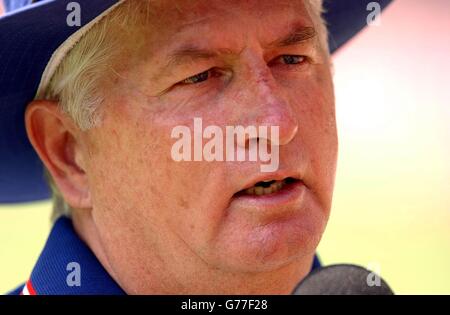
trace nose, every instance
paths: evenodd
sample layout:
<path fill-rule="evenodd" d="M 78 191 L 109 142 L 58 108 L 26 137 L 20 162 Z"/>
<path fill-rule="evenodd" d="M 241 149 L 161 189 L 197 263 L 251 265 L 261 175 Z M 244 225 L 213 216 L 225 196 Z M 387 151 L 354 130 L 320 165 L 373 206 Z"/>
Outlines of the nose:
<path fill-rule="evenodd" d="M 267 140 L 274 142 L 278 145 L 285 145 L 292 141 L 298 130 L 298 121 L 290 104 L 282 89 L 276 82 L 268 65 L 263 60 L 258 62 L 254 62 L 248 65 L 241 75 L 235 96 L 236 106 L 239 106 L 241 115 L 240 119 L 240 123 L 246 126 L 254 126 L 258 128 L 265 125 L 269 131 L 272 127 L 277 126 L 279 131 L 277 137 L 279 139 L 274 139 L 272 133 L 267 133 Z M 262 137 L 259 133 L 258 137 Z"/>

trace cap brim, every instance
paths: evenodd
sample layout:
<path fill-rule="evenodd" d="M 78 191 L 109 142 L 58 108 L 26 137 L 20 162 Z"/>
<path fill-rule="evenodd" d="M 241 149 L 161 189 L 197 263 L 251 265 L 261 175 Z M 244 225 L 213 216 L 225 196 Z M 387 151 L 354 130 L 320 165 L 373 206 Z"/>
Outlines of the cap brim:
<path fill-rule="evenodd" d="M 24 124 L 24 112 L 27 104 L 34 99 L 45 70 L 54 53 L 67 39 L 87 25 L 106 10 L 118 2 L 117 0 L 81 0 L 77 1 L 83 9 L 81 27 L 69 27 L 66 22 L 68 0 L 46 0 L 29 6 L 6 15 L 0 18 L 0 180 L 0 203 L 26 202 L 45 199 L 49 197 L 50 193 L 44 179 L 43 166 L 27 137 Z M 370 1 L 356 0 L 324 0 L 325 12 L 324 16 L 328 26 L 330 52 L 334 52 L 342 46 L 366 25 L 366 19 L 368 14 L 367 5 Z M 379 5 L 383 8 L 391 1 L 387 0 L 378 0 Z"/>

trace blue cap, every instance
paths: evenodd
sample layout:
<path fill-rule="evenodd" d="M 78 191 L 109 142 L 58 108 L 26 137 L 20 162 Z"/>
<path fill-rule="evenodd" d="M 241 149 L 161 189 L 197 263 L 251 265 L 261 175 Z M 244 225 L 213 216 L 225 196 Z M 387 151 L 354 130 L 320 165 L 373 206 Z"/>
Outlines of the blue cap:
<path fill-rule="evenodd" d="M 4 0 L 7 13 L 0 18 L 0 203 L 24 202 L 45 199 L 51 195 L 44 178 L 43 166 L 27 137 L 24 121 L 25 108 L 35 97 L 44 72 L 53 54 L 67 39 L 115 4 L 119 0 L 76 0 L 82 9 L 81 26 L 69 26 L 66 20 L 68 12 L 67 7 L 71 0 L 44 0 L 40 1 L 24 0 Z M 351 38 L 367 24 L 366 20 L 369 13 L 367 6 L 372 1 L 360 0 L 324 0 L 325 13 L 324 17 L 328 25 L 330 52 L 334 52 Z M 392 0 L 377 0 L 382 9 Z"/>

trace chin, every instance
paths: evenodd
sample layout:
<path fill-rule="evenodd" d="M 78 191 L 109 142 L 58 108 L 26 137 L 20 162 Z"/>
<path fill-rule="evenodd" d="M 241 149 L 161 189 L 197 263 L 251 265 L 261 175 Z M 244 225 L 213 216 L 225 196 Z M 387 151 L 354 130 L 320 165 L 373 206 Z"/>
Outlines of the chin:
<path fill-rule="evenodd" d="M 220 255 L 221 263 L 223 268 L 244 272 L 266 272 L 271 271 L 292 265 L 296 265 L 309 264 L 321 239 L 326 223 L 326 219 L 318 217 L 297 215 L 292 217 L 271 222 L 262 226 L 243 226 L 236 228 L 234 232 L 228 240 L 226 246 L 220 246 L 223 250 Z"/>

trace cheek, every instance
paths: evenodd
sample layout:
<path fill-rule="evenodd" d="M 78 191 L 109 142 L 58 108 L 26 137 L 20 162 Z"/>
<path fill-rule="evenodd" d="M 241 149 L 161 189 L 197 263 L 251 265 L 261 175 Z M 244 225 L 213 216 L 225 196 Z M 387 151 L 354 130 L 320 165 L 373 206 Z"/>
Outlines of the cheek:
<path fill-rule="evenodd" d="M 219 223 L 226 205 L 225 199 L 219 194 L 221 181 L 217 180 L 226 176 L 223 163 L 193 162 L 175 162 L 171 156 L 171 148 L 176 139 L 171 138 L 172 127 L 179 125 L 192 126 L 193 121 L 159 112 L 158 115 L 143 110 L 134 112 L 124 111 L 118 112 L 115 119 L 105 120 L 100 134 L 97 138 L 98 147 L 92 157 L 89 173 L 94 203 L 104 212 L 108 211 L 108 219 L 120 223 L 126 222 L 131 226 L 137 226 L 147 234 L 152 233 L 145 226 L 157 226 L 161 233 L 175 233 L 185 240 L 200 247 L 205 240 L 213 238 L 215 228 Z"/>
<path fill-rule="evenodd" d="M 164 139 L 152 125 L 143 126 L 137 111 L 132 110 L 134 104 L 128 104 L 122 99 L 105 108 L 105 114 L 101 125 L 93 130 L 90 139 L 90 160 L 88 172 L 94 205 L 101 211 L 108 211 L 122 219 L 127 212 L 127 220 L 138 216 L 132 216 L 145 208 L 156 209 L 162 207 L 164 200 L 162 193 L 167 185 L 168 180 L 167 176 L 161 178 L 160 174 L 169 174 L 167 160 L 163 154 L 164 150 Z M 149 215 L 154 211 L 148 211 Z"/>
<path fill-rule="evenodd" d="M 307 175 L 310 186 L 314 188 L 322 204 L 327 208 L 330 206 L 336 168 L 338 145 L 335 114 L 335 103 L 334 98 L 333 85 L 329 71 L 325 69 L 317 72 L 315 79 L 306 81 L 302 88 L 298 89 L 296 94 L 292 101 L 295 106 L 296 111 L 299 122 L 299 129 L 298 134 L 309 164 Z"/>
<path fill-rule="evenodd" d="M 133 218 L 132 214 L 138 212 L 146 203 L 148 206 L 148 200 L 152 200 L 151 208 L 156 208 L 160 207 L 162 202 L 161 193 L 166 183 L 156 181 L 154 174 L 156 169 L 160 171 L 164 171 L 165 167 L 163 163 L 156 164 L 156 159 L 154 158 L 158 153 L 145 143 L 140 146 L 136 140 L 123 141 L 126 138 L 133 139 L 133 133 L 117 132 L 113 129 L 108 135 L 108 139 L 103 140 L 99 146 L 98 153 L 93 156 L 90 163 L 91 167 L 88 171 L 94 205 L 101 211 L 107 211 L 118 216 L 129 215 L 128 219 Z"/>

